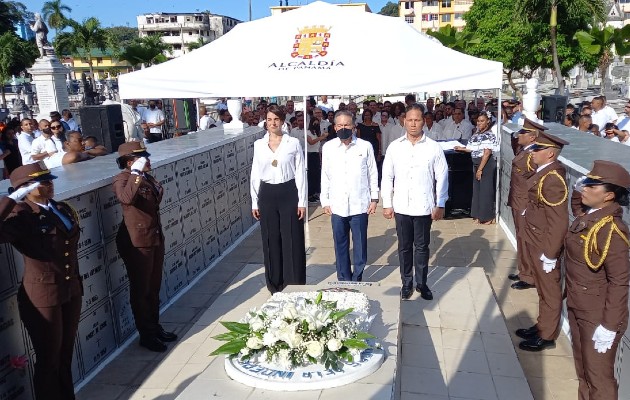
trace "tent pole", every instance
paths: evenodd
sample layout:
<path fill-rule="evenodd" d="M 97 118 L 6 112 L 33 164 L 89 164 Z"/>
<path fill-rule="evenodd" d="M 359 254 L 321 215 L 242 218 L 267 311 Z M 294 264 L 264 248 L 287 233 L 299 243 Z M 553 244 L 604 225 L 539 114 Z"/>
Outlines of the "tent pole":
<path fill-rule="evenodd" d="M 308 155 L 307 150 L 308 146 L 307 135 L 307 105 L 306 107 L 307 96 L 303 96 L 303 103 L 304 127 L 303 132 L 304 138 L 304 163 L 305 167 L 304 172 L 304 179 L 306 183 L 306 189 L 307 203 L 305 217 L 305 246 L 307 249 L 310 247 L 309 216 L 308 189 Z"/>
<path fill-rule="evenodd" d="M 497 173 L 496 181 L 499 186 L 501 181 L 500 176 L 502 168 L 501 163 L 501 154 L 502 130 L 503 121 L 502 118 L 502 88 L 499 88 L 498 95 L 497 124 L 498 122 L 497 131 L 497 147 L 500 149 L 496 157 L 496 175 Z M 500 188 L 497 188 L 496 192 L 495 205 L 495 220 L 498 224 L 499 213 L 500 207 Z"/>

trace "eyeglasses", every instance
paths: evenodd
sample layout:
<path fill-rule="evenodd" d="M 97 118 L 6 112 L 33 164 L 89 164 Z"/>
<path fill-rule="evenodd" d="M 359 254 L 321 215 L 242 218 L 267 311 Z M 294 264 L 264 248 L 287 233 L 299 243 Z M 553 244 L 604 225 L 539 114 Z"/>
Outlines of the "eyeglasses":
<path fill-rule="evenodd" d="M 63 128 L 62 127 L 62 125 L 56 125 L 52 126 L 51 124 L 50 128 L 55 130 Z"/>

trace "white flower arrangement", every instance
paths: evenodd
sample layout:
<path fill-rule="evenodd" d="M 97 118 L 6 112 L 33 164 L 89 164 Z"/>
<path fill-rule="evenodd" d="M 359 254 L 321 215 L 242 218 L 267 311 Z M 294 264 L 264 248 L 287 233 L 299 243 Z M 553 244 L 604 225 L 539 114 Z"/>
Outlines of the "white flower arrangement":
<path fill-rule="evenodd" d="M 362 351 L 370 347 L 365 340 L 376 338 L 367 332 L 373 318 L 369 316 L 369 303 L 367 297 L 361 292 L 318 292 L 277 293 L 258 309 L 251 309 L 240 322 L 220 322 L 230 331 L 213 338 L 227 342 L 215 350 L 211 355 L 223 354 L 243 360 L 263 360 L 277 365 L 285 369 L 291 369 L 312 364 L 323 364 L 327 369 L 342 370 L 344 362 L 350 362 L 359 357 Z"/>

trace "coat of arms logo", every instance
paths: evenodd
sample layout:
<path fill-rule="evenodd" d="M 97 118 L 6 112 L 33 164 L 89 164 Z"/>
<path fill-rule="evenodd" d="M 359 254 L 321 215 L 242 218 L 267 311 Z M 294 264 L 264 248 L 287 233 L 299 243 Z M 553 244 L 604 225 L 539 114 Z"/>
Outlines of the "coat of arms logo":
<path fill-rule="evenodd" d="M 330 27 L 327 28 L 323 26 L 313 26 L 300 29 L 298 34 L 295 35 L 295 41 L 293 46 L 293 50 L 291 54 L 292 58 L 299 58 L 307 60 L 319 57 L 323 57 L 327 55 L 327 50 L 329 46 L 330 32 L 329 34 Z"/>

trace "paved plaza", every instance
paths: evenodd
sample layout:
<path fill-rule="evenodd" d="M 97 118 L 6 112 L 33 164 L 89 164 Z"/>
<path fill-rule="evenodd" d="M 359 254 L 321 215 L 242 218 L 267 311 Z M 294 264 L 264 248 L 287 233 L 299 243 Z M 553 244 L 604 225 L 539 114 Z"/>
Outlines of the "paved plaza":
<path fill-rule="evenodd" d="M 440 221 L 433 224 L 430 266 L 429 282 L 435 296 L 435 301 L 425 302 L 416 292 L 410 301 L 401 303 L 400 316 L 401 323 L 400 398 L 406 400 L 526 399 L 547 400 L 576 399 L 577 385 L 569 340 L 562 334 L 555 349 L 533 354 L 520 351 L 517 346 L 520 339 L 513 334 L 515 329 L 533 325 L 537 311 L 537 297 L 534 290 L 518 291 L 510 289 L 507 275 L 516 269 L 515 251 L 500 227 L 474 225 L 470 219 Z M 218 318 L 252 296 L 263 302 L 267 296 L 262 275 L 260 233 L 257 228 L 162 314 L 161 320 L 166 329 L 177 332 L 181 339 L 164 354 L 152 353 L 138 347 L 137 338 L 78 392 L 78 400 L 119 399 L 176 399 L 192 400 L 199 398 L 258 399 L 323 399 L 348 397 L 343 388 L 337 389 L 337 397 L 330 397 L 319 392 L 279 393 L 254 390 L 237 383 L 219 380 L 223 366 L 222 360 L 207 357 L 220 344 L 211 337 Z M 363 280 L 399 284 L 397 246 L 394 221 L 383 219 L 379 210 L 369 221 L 368 264 Z M 307 275 L 309 284 L 335 280 L 334 255 L 330 218 L 318 208 L 311 208 Z M 361 398 L 374 399 L 388 398 L 386 390 L 366 384 Z"/>

